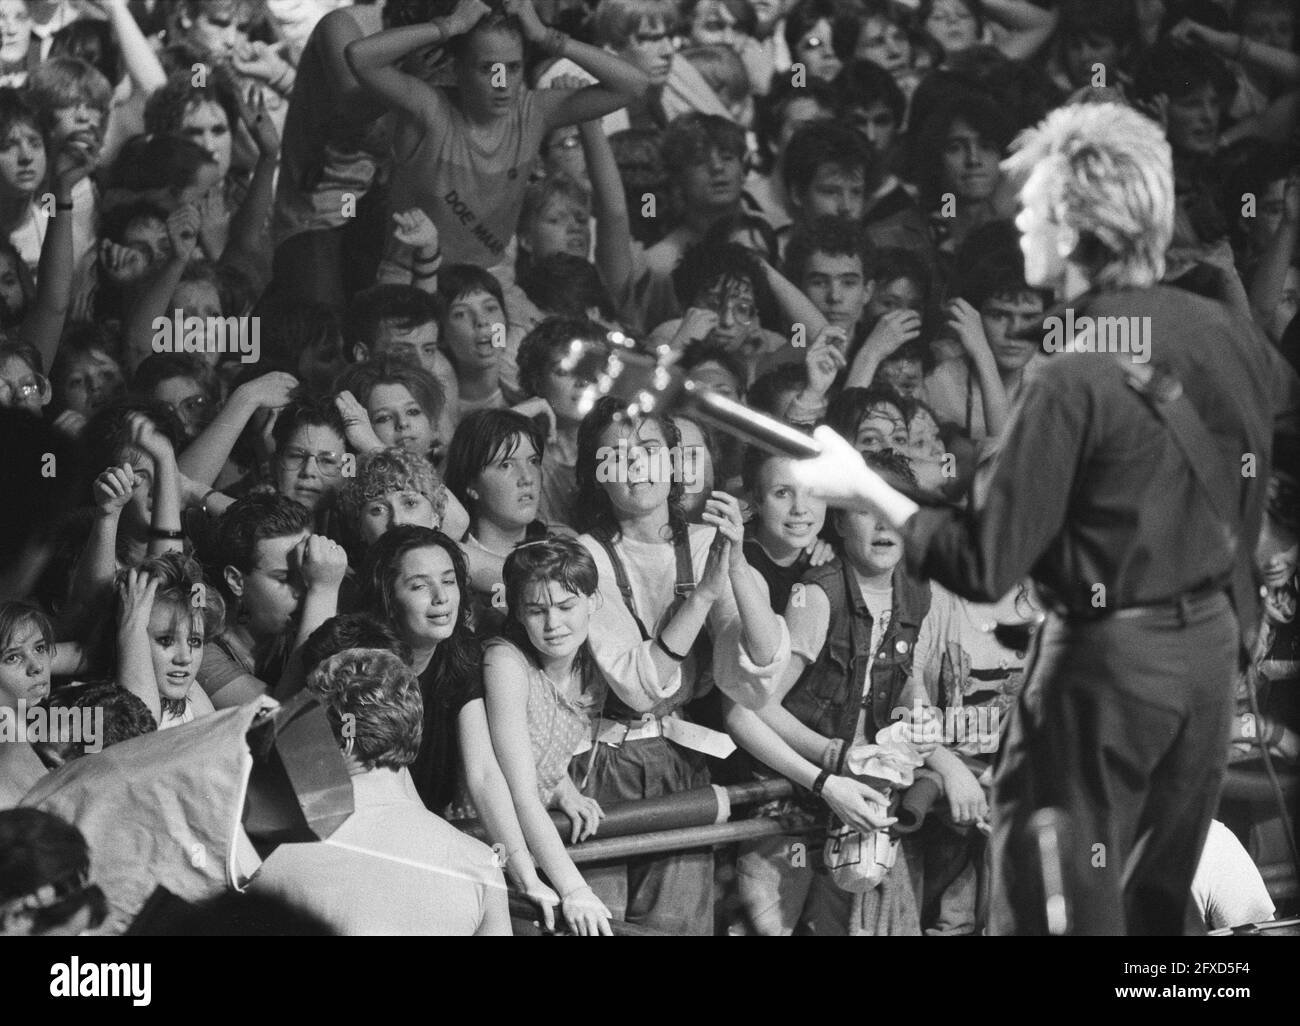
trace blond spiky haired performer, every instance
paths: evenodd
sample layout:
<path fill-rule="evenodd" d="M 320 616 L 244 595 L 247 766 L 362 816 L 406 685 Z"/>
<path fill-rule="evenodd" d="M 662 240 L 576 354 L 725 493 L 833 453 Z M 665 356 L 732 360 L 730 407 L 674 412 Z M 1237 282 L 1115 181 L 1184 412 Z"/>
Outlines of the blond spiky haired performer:
<path fill-rule="evenodd" d="M 1226 760 L 1234 676 L 1258 617 L 1252 560 L 1261 525 L 1275 424 L 1300 410 L 1300 381 L 1253 324 L 1222 304 L 1160 283 L 1174 220 L 1174 191 L 1170 149 L 1159 126 L 1119 104 L 1081 104 L 1059 109 L 1019 139 L 1005 167 L 1021 180 L 1019 228 L 1028 285 L 1053 289 L 1063 304 L 1045 317 L 1041 343 L 1050 356 L 1025 384 L 979 498 L 968 514 L 920 506 L 869 472 L 846 441 L 819 427 L 822 455 L 796 465 L 804 484 L 833 504 L 876 511 L 902 530 L 909 567 L 974 601 L 995 601 L 1029 575 L 1053 610 L 1037 633 L 1026 684 L 1002 741 L 991 802 L 993 876 L 988 928 L 990 933 L 1180 934 L 1195 868 L 1217 800 Z"/>

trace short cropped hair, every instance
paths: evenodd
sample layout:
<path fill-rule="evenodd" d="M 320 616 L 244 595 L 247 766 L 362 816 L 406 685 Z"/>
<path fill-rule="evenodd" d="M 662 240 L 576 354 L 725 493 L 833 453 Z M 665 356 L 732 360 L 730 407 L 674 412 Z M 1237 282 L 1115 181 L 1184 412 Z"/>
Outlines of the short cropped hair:
<path fill-rule="evenodd" d="M 597 269 L 590 261 L 571 253 L 559 252 L 528 263 L 519 276 L 518 283 L 528 298 L 544 313 L 570 318 L 586 318 L 589 310 L 595 309 L 604 317 L 614 321 L 617 312 Z"/>
<path fill-rule="evenodd" d="M 426 293 L 409 285 L 393 284 L 377 284 L 356 293 L 349 306 L 344 323 L 345 338 L 350 343 L 361 343 L 372 347 L 377 337 L 380 326 L 384 321 L 395 321 L 402 330 L 409 330 L 427 323 L 441 324 L 445 311 L 443 301 L 437 296 Z"/>
<path fill-rule="evenodd" d="M 346 446 L 346 429 L 342 416 L 331 398 L 296 395 L 279 414 L 272 432 L 277 452 L 282 451 L 295 431 L 301 427 L 324 427 L 334 431 Z"/>
<path fill-rule="evenodd" d="M 378 386 L 396 384 L 405 387 L 432 423 L 439 419 L 446 399 L 442 386 L 433 375 L 410 359 L 385 355 L 351 366 L 340 375 L 336 385 L 338 391 L 350 391 L 363 406 L 367 405 L 372 391 Z"/>
<path fill-rule="evenodd" d="M 1060 108 L 1015 140 L 1013 155 L 1002 164 L 1005 171 L 1023 182 L 1035 168 L 1046 168 L 1052 216 L 1056 222 L 1073 226 L 1078 232 L 1093 286 L 1108 288 L 1145 287 L 1161 279 L 1165 269 L 1165 254 L 1173 234 L 1175 197 L 1171 147 L 1159 125 L 1127 106 L 1116 104 L 1087 104 Z"/>
<path fill-rule="evenodd" d="M 375 648 L 346 649 L 328 658 L 310 674 L 306 686 L 323 704 L 335 736 L 367 770 L 379 768 L 401 769 L 414 763 L 422 741 L 424 713 L 419 681 L 409 667 L 393 652 Z"/>
<path fill-rule="evenodd" d="M 363 508 L 368 502 L 394 491 L 414 490 L 428 498 L 440 520 L 446 509 L 447 493 L 433 467 L 426 458 L 398 447 L 390 447 L 363 454 L 358 461 L 356 477 L 346 480 L 338 496 L 338 504 L 343 521 L 350 529 L 358 529 Z"/>
<path fill-rule="evenodd" d="M 843 125 L 832 122 L 818 122 L 799 128 L 791 139 L 785 154 L 784 182 L 789 195 L 801 197 L 810 186 L 821 168 L 828 166 L 846 174 L 861 173 L 868 185 L 872 179 L 874 163 L 869 146 L 861 134 Z"/>
<path fill-rule="evenodd" d="M 592 24 L 595 44 L 618 51 L 628 46 L 643 24 L 647 22 L 661 21 L 666 32 L 671 33 L 677 26 L 677 9 L 672 0 L 600 0 L 592 18 Z"/>
<path fill-rule="evenodd" d="M 671 180 L 680 182 L 681 178 L 690 167 L 708 159 L 709 152 L 716 151 L 727 155 L 743 157 L 746 151 L 745 133 L 742 128 L 725 117 L 697 112 L 691 112 L 674 119 L 664 133 L 661 146 L 664 167 Z"/>
<path fill-rule="evenodd" d="M 549 317 L 538 324 L 522 339 L 517 356 L 518 375 L 520 388 L 528 396 L 536 396 L 542 393 L 544 379 L 551 362 L 557 355 L 569 354 L 576 340 L 587 354 L 595 350 L 607 350 L 606 329 L 596 322 L 583 318 Z"/>
<path fill-rule="evenodd" d="M 209 103 L 219 106 L 225 113 L 230 131 L 237 131 L 240 119 L 236 87 L 228 78 L 226 73 L 213 69 L 213 76 L 202 85 L 194 85 L 194 75 L 189 71 L 181 71 L 172 74 L 163 86 L 150 95 L 145 105 L 144 120 L 146 131 L 153 134 L 180 135 L 186 114 L 199 105 Z"/>
<path fill-rule="evenodd" d="M 400 638 L 392 624 L 370 612 L 356 612 L 337 615 L 330 618 L 308 636 L 302 647 L 302 671 L 308 675 L 330 657 L 349 649 L 383 649 L 392 652 L 408 665 L 411 658 L 410 646 Z"/>
<path fill-rule="evenodd" d="M 291 536 L 310 529 L 312 514 L 302 505 L 280 493 L 256 492 L 237 499 L 219 519 L 212 556 L 207 565 L 220 588 L 226 589 L 223 571 L 228 565 L 245 574 L 253 569 L 257 546 L 262 540 Z"/>
<path fill-rule="evenodd" d="M 822 216 L 793 230 L 786 248 L 784 267 L 786 277 L 800 288 L 810 260 L 815 253 L 823 253 L 828 255 L 856 257 L 860 260 L 865 281 L 873 281 L 873 265 L 871 244 L 857 224 L 845 218 Z"/>

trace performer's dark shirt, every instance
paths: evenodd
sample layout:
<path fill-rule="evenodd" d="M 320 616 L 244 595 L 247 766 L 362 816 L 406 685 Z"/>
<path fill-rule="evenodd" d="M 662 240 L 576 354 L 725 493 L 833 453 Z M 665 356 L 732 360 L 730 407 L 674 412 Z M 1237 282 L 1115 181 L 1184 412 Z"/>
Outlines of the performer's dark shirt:
<path fill-rule="evenodd" d="M 977 513 L 924 508 L 908 523 L 905 536 L 909 565 L 954 591 L 974 600 L 995 601 L 1028 573 L 1069 613 L 1085 616 L 1132 606 L 1156 604 L 1228 577 L 1234 563 L 1211 507 L 1171 434 L 1124 377 L 1125 354 L 1061 353 L 1051 356 L 1026 383 L 986 482 L 978 482 Z M 1177 376 L 1219 451 L 1202 456 L 1216 472 L 1237 478 L 1242 524 L 1238 554 L 1251 559 L 1260 528 L 1273 431 L 1291 432 L 1300 402 L 1300 380 L 1257 329 L 1223 305 L 1174 288 L 1156 288 L 1083 295 L 1071 304 L 1076 315 L 1151 317 L 1151 363 L 1165 365 Z M 1243 626 L 1252 626 L 1258 610 L 1243 611 Z"/>

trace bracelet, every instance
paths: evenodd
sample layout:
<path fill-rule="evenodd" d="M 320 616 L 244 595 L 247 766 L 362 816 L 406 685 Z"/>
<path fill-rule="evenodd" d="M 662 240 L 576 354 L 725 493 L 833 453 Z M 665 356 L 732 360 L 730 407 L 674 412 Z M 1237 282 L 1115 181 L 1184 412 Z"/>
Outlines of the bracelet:
<path fill-rule="evenodd" d="M 420 272 L 412 269 L 412 281 L 428 281 L 434 279 L 438 276 L 439 271 L 436 266 L 432 271 L 424 272 Z"/>
<path fill-rule="evenodd" d="M 840 770 L 845 744 L 842 738 L 834 738 L 830 742 L 823 754 L 822 763 L 822 768 L 832 773 L 836 773 Z"/>
<path fill-rule="evenodd" d="M 418 258 L 412 261 L 414 266 L 428 266 L 437 264 L 441 264 L 443 257 L 443 253 L 440 247 L 431 257 L 422 260 Z"/>
<path fill-rule="evenodd" d="M 151 527 L 149 531 L 150 538 L 161 540 L 185 540 L 185 535 L 183 530 L 173 530 Z"/>
<path fill-rule="evenodd" d="M 687 657 L 686 655 L 677 653 L 667 646 L 663 639 L 661 634 L 655 638 L 655 644 L 667 655 L 676 662 L 683 662 Z"/>
<path fill-rule="evenodd" d="M 832 774 L 829 770 L 822 769 L 813 783 L 811 789 L 811 793 L 818 798 L 822 797 L 825 784 Z"/>
<path fill-rule="evenodd" d="M 74 204 L 71 200 L 65 203 L 56 201 L 55 206 L 56 212 L 70 212 L 74 210 Z"/>
<path fill-rule="evenodd" d="M 505 861 L 507 865 L 521 854 L 529 859 L 533 867 L 537 865 L 536 860 L 525 847 L 521 847 L 507 853 Z"/>
<path fill-rule="evenodd" d="M 200 510 L 206 515 L 210 515 L 207 506 L 208 499 L 217 492 L 217 488 L 210 488 L 203 496 L 199 504 Z"/>

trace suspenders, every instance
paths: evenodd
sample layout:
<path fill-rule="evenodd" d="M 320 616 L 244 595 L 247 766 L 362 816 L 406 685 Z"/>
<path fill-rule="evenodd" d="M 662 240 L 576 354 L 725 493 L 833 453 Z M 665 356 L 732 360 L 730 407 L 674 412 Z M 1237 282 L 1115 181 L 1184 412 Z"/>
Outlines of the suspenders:
<path fill-rule="evenodd" d="M 639 628 L 643 640 L 649 640 L 653 637 L 638 613 L 631 585 L 623 562 L 612 542 L 604 538 L 599 538 L 613 566 L 617 586 L 623 598 L 626 607 Z M 676 568 L 675 601 L 669 612 L 669 617 L 696 587 L 688 539 L 680 538 L 674 541 Z"/>

